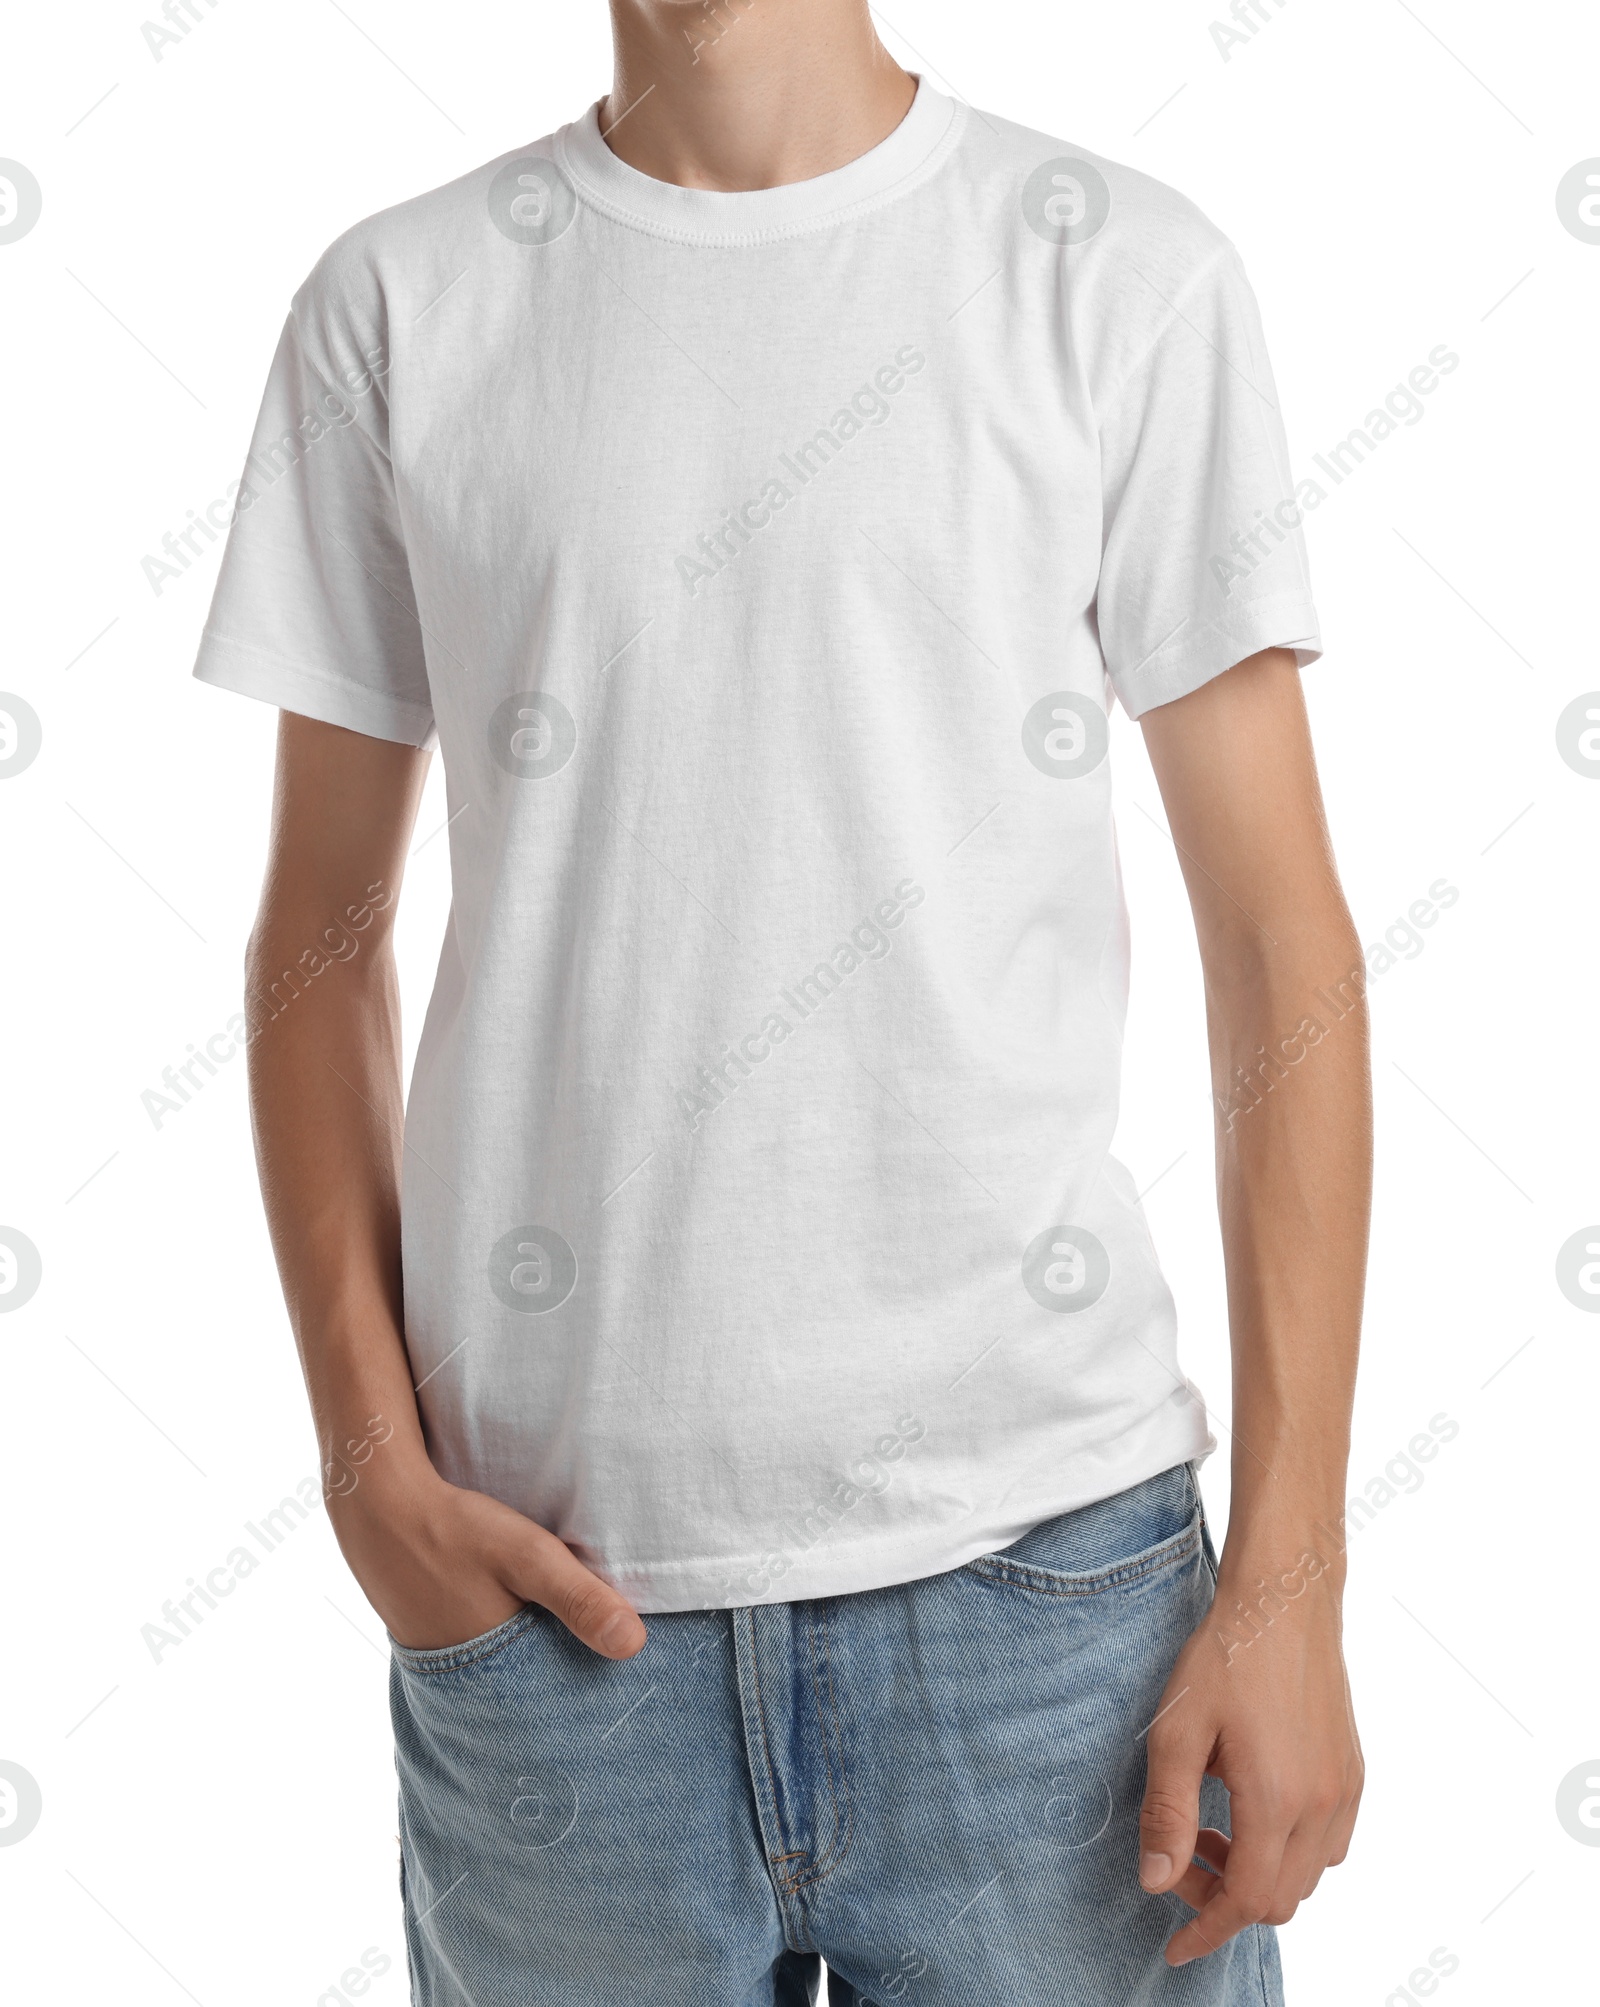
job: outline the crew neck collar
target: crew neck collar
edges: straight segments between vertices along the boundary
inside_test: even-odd
[[[759,190],[731,192],[686,188],[648,176],[619,159],[601,135],[598,103],[555,136],[556,157],[584,200],[612,220],[680,241],[728,247],[793,236],[856,216],[896,198],[931,175],[949,154],[959,137],[965,108],[918,77],[916,93],[902,122],[880,143],[844,166],[813,178]]]

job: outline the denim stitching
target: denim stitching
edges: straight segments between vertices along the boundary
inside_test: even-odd
[[[825,1605],[823,1623],[819,1626],[815,1620],[816,1602],[808,1604],[808,1633],[811,1646],[813,1691],[821,1735],[829,1794],[834,1821],[834,1833],[809,1875],[796,1876],[794,1883],[796,1889],[819,1881],[829,1874],[848,1851],[853,1831],[853,1811],[845,1765],[844,1747],[828,1649]],[[835,1795],[827,1722],[817,1681],[817,1639],[820,1628],[823,1660],[828,1691],[828,1701],[834,1725],[839,1768],[839,1794]],[[843,1802],[844,1818],[840,1818],[840,1798]],[[845,1837],[838,1840],[841,1828]]]
[[[408,1982],[413,1998],[419,1994],[419,1975],[418,1964],[413,1951],[413,1906],[408,1896],[406,1862],[406,1841],[402,1831],[399,1849],[399,1890],[401,1902]]]
[[[735,1610],[735,1623],[742,1615],[746,1620],[750,1649],[749,1657],[753,1703],[759,1729],[763,1762],[766,1772],[766,1799],[775,1836],[784,1838],[765,1707],[761,1691],[754,1609]],[[794,1893],[799,1884],[798,1873],[786,1875],[776,1872],[783,1861],[806,1858],[806,1849],[778,1855],[766,1854],[769,1873],[780,1901]],[[795,1909],[792,1918],[797,1936],[809,1940],[804,1916]],[[791,1912],[784,1909],[786,1944]],[[815,1949],[808,1941],[790,1949],[806,1950]]]
[[[1198,1516],[1185,1530],[1135,1562],[1126,1562],[1096,1573],[1075,1576],[1059,1571],[1044,1570],[997,1555],[983,1556],[967,1565],[968,1571],[989,1579],[1009,1581],[1045,1594],[1072,1599],[1090,1598],[1108,1589],[1135,1583],[1191,1557],[1201,1547]]]
[[[391,1651],[403,1670],[427,1676],[453,1671],[491,1658],[530,1628],[537,1614],[536,1606],[528,1605],[481,1638],[458,1646],[441,1648],[436,1652],[420,1652],[402,1645],[391,1638]]]

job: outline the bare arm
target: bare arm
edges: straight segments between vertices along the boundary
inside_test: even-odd
[[[580,1564],[560,1540],[496,1500],[445,1483],[428,1460],[403,1339],[399,1201],[403,1120],[398,992],[391,931],[428,754],[284,712],[281,719],[271,847],[262,901],[246,960],[251,1099],[261,1183],[286,1301],[310,1395],[330,1516],[345,1556],[377,1612],[400,1642],[422,1648],[452,1644],[490,1629],[530,1600],[550,1608],[585,1642],[612,1657],[628,1657],[644,1643],[643,1625],[621,1596]]]
[[[1331,856],[1297,669],[1290,652],[1270,649],[1142,720],[1191,898],[1204,970],[1216,1120],[1217,1176],[1233,1358],[1232,1502],[1215,1607],[1180,1658],[1150,1737],[1140,1876],[1148,1889],[1174,1890],[1201,1912],[1168,1945],[1171,1963],[1206,1954],[1251,1921],[1285,1922],[1328,1865],[1344,1859],[1359,1802],[1363,1771],[1342,1659],[1343,1508],[1370,1207],[1371,1122],[1363,959]],[[1231,1791],[1233,1841],[1202,1833],[1197,1848],[1221,1879],[1195,1867],[1199,1779],[1209,1770]]]

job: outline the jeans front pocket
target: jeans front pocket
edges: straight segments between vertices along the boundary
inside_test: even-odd
[[[424,1675],[448,1673],[483,1661],[503,1649],[531,1625],[539,1613],[536,1605],[525,1605],[508,1619],[484,1633],[451,1646],[436,1648],[415,1648],[404,1646],[390,1635],[389,1642],[393,1658],[406,1672]]]
[[[1140,1587],[1193,1559],[1202,1549],[1202,1526],[1198,1512],[1186,1528],[1165,1540],[1129,1556],[1111,1566],[1089,1571],[1056,1570],[1008,1559],[1006,1553],[982,1557],[967,1565],[971,1573],[1045,1595],[1072,1598],[1088,1598]]]
[[[1054,1597],[1085,1598],[1139,1588],[1192,1560],[1204,1548],[1203,1513],[1191,1468],[1181,1464],[1123,1492],[1041,1523],[1008,1547],[967,1564],[969,1573]]]

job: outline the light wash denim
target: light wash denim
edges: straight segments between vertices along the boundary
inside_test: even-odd
[[[415,2002],[429,2007],[795,2007],[815,2001],[825,1958],[831,2007],[1145,2007],[1276,2007],[1283,1997],[1274,1933],[1258,1925],[1212,1956],[1169,1970],[1161,1947],[1190,1912],[1175,1898],[1145,1896],[1135,1876],[1147,1728],[1177,1653],[1210,1604],[1216,1568],[1192,1470],[1182,1465],[1133,1489],[1035,1528],[1011,1547],[946,1574],[853,1596],[651,1616],[646,1648],[625,1664],[599,1659],[535,1606],[470,1643],[433,1652],[394,1648],[391,1687],[400,1781],[404,1904]],[[1223,1787],[1208,1779],[1202,1822],[1227,1827]]]

